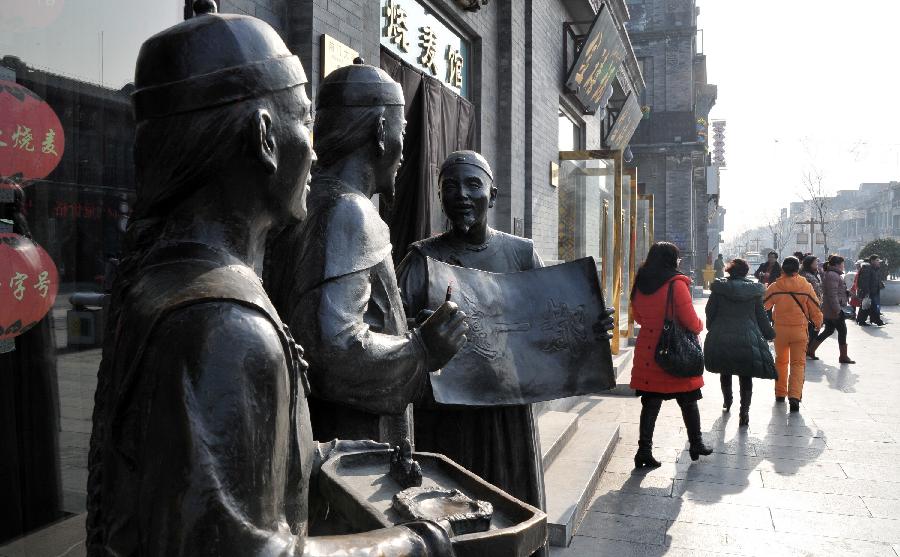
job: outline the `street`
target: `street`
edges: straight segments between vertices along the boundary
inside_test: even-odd
[[[602,477],[590,509],[569,548],[552,550],[554,557],[692,555],[857,555],[900,556],[900,395],[898,391],[900,307],[883,308],[889,324],[885,328],[849,326],[848,344],[856,365],[837,366],[838,350],[836,337],[828,338],[818,350],[819,361],[808,362],[801,413],[789,415],[787,405],[774,403],[774,382],[755,379],[749,431],[738,430],[737,377],[735,381],[735,401],[730,414],[723,413],[718,375],[707,373],[700,406],[705,440],[716,452],[692,464],[688,455],[684,425],[676,401],[664,402],[654,436],[654,455],[664,466],[648,472],[632,470],[637,441],[640,403],[636,397],[597,397],[599,405],[621,424],[621,439]],[[706,298],[694,303],[702,317]]]

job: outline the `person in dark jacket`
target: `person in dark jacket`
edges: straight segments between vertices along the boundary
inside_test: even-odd
[[[708,333],[705,341],[704,352],[705,367],[710,372],[719,373],[723,397],[723,412],[729,412],[733,401],[732,388],[732,375],[738,375],[740,386],[740,404],[739,427],[749,426],[749,410],[752,394],[752,378],[777,379],[774,360],[766,342],[775,338],[775,332],[763,307],[764,287],[747,278],[749,266],[744,259],[733,259],[727,268],[728,278],[715,281],[711,287],[711,293],[706,309]]]
[[[720,253],[714,263],[715,276],[717,279],[724,278],[726,265],[722,254]]]
[[[690,294],[691,279],[678,270],[679,250],[673,243],[658,242],[651,246],[645,262],[638,271],[631,297],[634,318],[641,325],[636,344],[630,385],[641,398],[642,409],[640,417],[638,451],[634,458],[635,467],[658,467],[662,464],[652,456],[652,441],[655,424],[663,401],[675,399],[680,407],[690,443],[690,456],[692,460],[713,452],[703,444],[699,411],[697,402],[702,396],[700,389],[704,385],[702,376],[678,377],[665,371],[655,360],[656,348],[661,336],[666,315],[668,294],[671,288],[674,308],[672,318],[691,333],[698,334],[703,330],[703,323],[695,312]]]
[[[782,273],[780,265],[778,261],[778,253],[773,251],[768,253],[768,259],[758,267],[754,275],[760,283],[767,285],[773,283]]]
[[[816,350],[823,341],[837,330],[840,353],[839,364],[851,364],[856,363],[848,356],[847,339],[846,316],[843,310],[848,304],[848,299],[846,285],[843,278],[844,264],[844,258],[837,255],[831,255],[828,260],[827,270],[824,275],[822,282],[823,289],[822,304],[822,311],[824,319],[824,330],[816,337],[811,339],[807,352],[814,359],[818,359],[815,355]]]
[[[880,291],[884,286],[880,278],[879,269],[881,263],[881,259],[877,254],[873,254],[868,258],[868,262],[862,265],[857,276],[857,281],[858,297],[863,300],[868,297],[870,300],[870,306],[866,309],[861,309],[858,314],[857,319],[857,323],[862,326],[868,326],[867,319],[873,324],[879,326],[885,325],[881,317],[880,310]]]

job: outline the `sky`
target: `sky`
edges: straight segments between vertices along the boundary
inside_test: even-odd
[[[0,56],[9,55],[19,56],[27,65],[116,89],[133,80],[134,67],[140,45],[153,34],[183,19],[184,0],[26,0],[0,0],[0,14],[13,13],[13,17],[0,17]],[[15,18],[15,7],[26,12],[25,17]],[[170,9],[160,9],[160,5],[168,5]]]
[[[720,203],[727,210],[724,236],[727,241],[746,229],[759,226],[788,203],[802,199],[802,176],[810,169],[821,173],[826,190],[856,189],[860,183],[900,180],[900,43],[897,35],[900,22],[900,3],[896,0],[757,0],[749,3],[730,0],[696,0],[700,9],[698,46],[707,56],[708,80],[718,86],[718,98],[709,118],[727,120],[725,144],[727,169],[722,169]]]

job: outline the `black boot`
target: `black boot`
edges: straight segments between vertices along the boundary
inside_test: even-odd
[[[639,469],[643,467],[656,468],[661,466],[661,463],[654,458],[652,454],[652,443],[656,420],[660,411],[662,399],[654,397],[641,396],[641,400],[642,406],[639,427],[639,433],[638,450],[634,458],[635,468]]]
[[[712,454],[712,450],[704,445],[702,437],[699,409],[696,400],[683,400],[679,399],[678,402],[681,408],[683,419],[687,430],[690,447],[689,451],[691,459],[694,461],[698,460],[701,455],[706,456]]]
[[[733,402],[732,379],[732,375],[723,373],[720,376],[720,383],[723,396],[723,412],[729,412]]]
[[[751,404],[752,394],[752,377],[742,377],[740,379],[740,402],[739,427],[749,427],[749,409]]]
[[[789,406],[790,412],[799,412],[800,408],[800,399],[793,398],[789,398]]]

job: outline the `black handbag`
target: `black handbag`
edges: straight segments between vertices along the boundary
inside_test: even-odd
[[[669,283],[663,328],[655,352],[655,361],[664,370],[675,377],[693,377],[702,375],[704,370],[703,352],[698,336],[679,325],[675,317],[673,289],[674,281]]]

